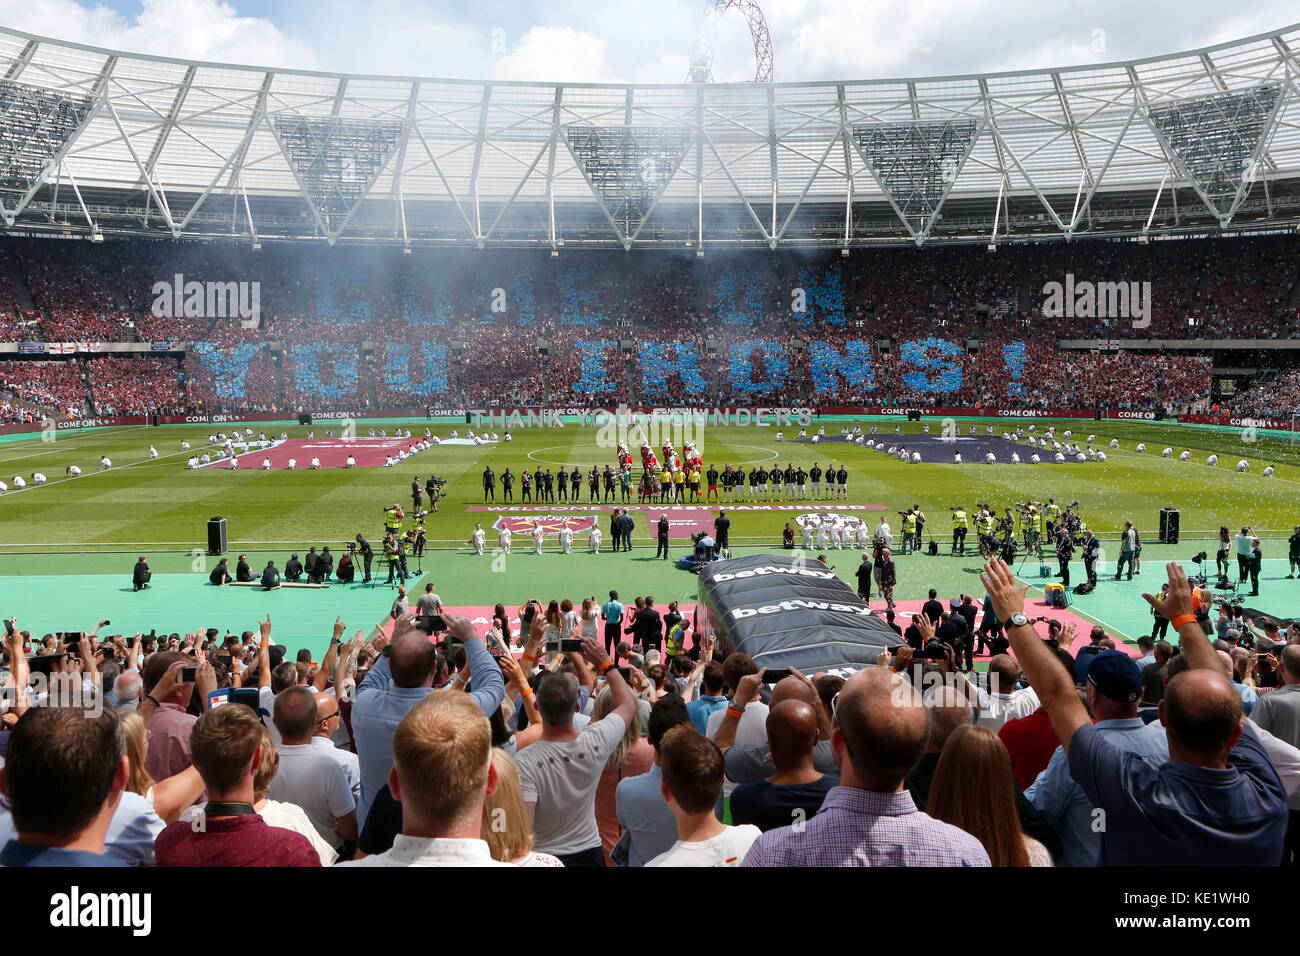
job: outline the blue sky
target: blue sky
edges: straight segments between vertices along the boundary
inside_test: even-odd
[[[551,0],[540,3],[349,0],[0,0],[0,23],[29,32],[133,51],[246,64],[367,73],[581,82],[682,82],[705,9],[702,0]],[[1219,0],[1103,0],[1070,4],[1057,0],[759,0],[772,34],[777,81],[936,75],[1102,62],[1179,51],[1275,29],[1300,19],[1300,7],[1284,0],[1224,4]],[[752,80],[753,55],[743,17],[733,11],[723,19],[715,49],[716,80]]]

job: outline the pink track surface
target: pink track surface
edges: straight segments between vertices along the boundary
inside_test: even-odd
[[[358,467],[381,467],[389,456],[396,458],[398,453],[414,444],[418,439],[391,438],[356,438],[345,441],[341,439],[290,439],[272,448],[255,450],[237,455],[239,469],[259,469],[264,458],[269,458],[273,469],[286,469],[290,458],[296,459],[296,467],[300,469],[308,468],[312,458],[320,458],[321,468],[343,468],[349,455],[354,457]],[[228,460],[210,463],[203,467],[228,467]]]
[[[1088,644],[1091,623],[1068,610],[1048,607],[1040,601],[1031,601],[1026,608],[1027,615],[1034,617],[1042,616],[1077,626],[1077,636],[1069,650],[1072,655],[1077,655],[1080,648]],[[486,632],[493,613],[492,606],[457,606],[445,605],[444,610],[454,615],[469,617],[479,632]],[[913,615],[919,614],[925,601],[896,601],[896,623],[905,631]],[[507,607],[513,636],[518,639],[520,628],[516,607]],[[681,603],[678,608],[688,621],[692,621],[696,605]],[[1131,657],[1136,658],[1140,656],[1136,648],[1117,640],[1117,648],[1124,650]],[[884,600],[872,600],[871,607],[883,618],[885,610]],[[389,618],[379,626],[385,634],[391,635],[394,622]],[[974,660],[987,662],[992,656],[987,653],[975,655]],[[1041,636],[1046,636],[1046,624],[1035,626]],[[694,646],[693,631],[687,635],[687,647]],[[667,613],[667,605],[656,605],[662,614]],[[603,640],[603,623],[599,623],[598,630]],[[977,619],[977,625],[982,616],[982,612]]]
[[[457,616],[469,617],[480,633],[486,632],[493,616],[493,606],[458,606],[444,605],[444,612]],[[518,617],[518,607],[506,607],[506,611],[510,618],[512,636],[517,642],[521,626]],[[679,604],[679,611],[688,621],[692,621],[696,604]],[[391,618],[380,624],[380,630],[390,636],[395,622]],[[603,639],[604,623],[598,620],[598,639]],[[667,613],[667,604],[655,604],[662,615]],[[692,631],[687,636],[687,646],[693,646]],[[512,643],[512,648],[522,654],[522,648],[514,648]],[[396,595],[395,588],[392,593]]]

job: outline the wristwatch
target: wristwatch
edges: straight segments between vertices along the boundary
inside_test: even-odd
[[[1010,616],[1008,623],[1013,626],[1022,627],[1027,626],[1029,622],[1028,618],[1021,612],[1017,611]]]

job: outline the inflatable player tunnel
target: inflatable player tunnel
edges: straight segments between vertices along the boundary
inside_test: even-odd
[[[880,651],[903,643],[903,639],[878,618],[845,582],[816,560],[784,554],[758,554],[710,563],[699,575],[700,632],[716,636],[715,660],[720,660],[735,650],[748,654],[764,669],[794,667],[810,678],[815,671],[852,671],[874,663]]]

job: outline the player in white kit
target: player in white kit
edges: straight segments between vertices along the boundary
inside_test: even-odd
[[[502,527],[499,531],[498,539],[499,545],[499,550],[504,554],[511,554],[512,535],[508,527]]]
[[[567,554],[571,553],[572,541],[572,531],[567,525],[563,525],[559,532],[559,539],[562,553]]]
[[[598,523],[592,526],[589,532],[589,546],[593,554],[599,554],[600,552],[602,533]]]
[[[475,528],[471,536],[470,542],[474,548],[476,555],[483,555],[485,546],[485,533],[482,528],[481,523],[476,523]]]
[[[542,547],[544,538],[544,529],[539,525],[535,525],[531,533],[533,540],[533,553],[539,555],[543,553]]]

